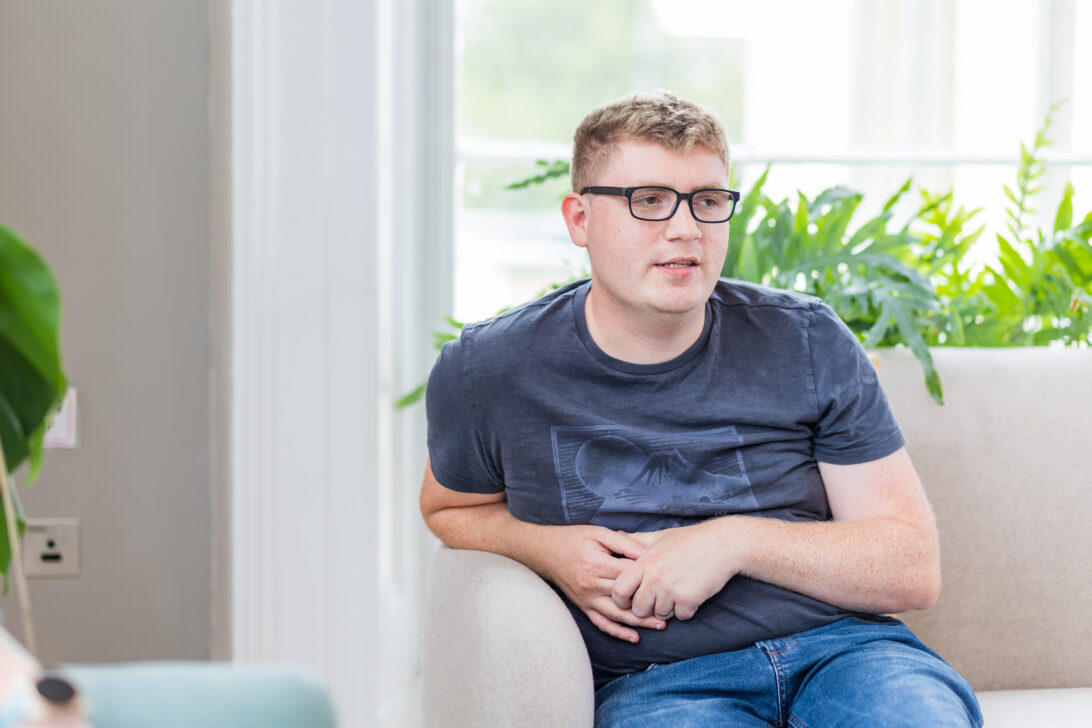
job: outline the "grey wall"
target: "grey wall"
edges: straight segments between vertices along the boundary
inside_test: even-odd
[[[0,0],[0,221],[17,230],[46,256],[59,280],[64,305],[62,343],[65,368],[80,397],[79,449],[47,452],[40,480],[22,493],[29,516],[76,516],[81,520],[83,571],[81,579],[31,581],[40,652],[45,659],[75,661],[208,657],[210,649],[210,301],[208,78],[208,7],[200,0]],[[14,594],[0,600],[10,631],[19,632]]]

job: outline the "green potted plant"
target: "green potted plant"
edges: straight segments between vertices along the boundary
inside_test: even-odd
[[[944,196],[922,193],[927,205],[920,217],[926,226],[914,255],[914,263],[935,282],[942,305],[941,313],[921,326],[928,345],[999,347],[1057,345],[1087,346],[1092,340],[1092,211],[1079,218],[1073,211],[1073,183],[1066,184],[1048,229],[1033,225],[1034,204],[1043,190],[1041,180],[1047,169],[1041,151],[1051,144],[1048,135],[1053,108],[1030,146],[1022,143],[1015,187],[1002,187],[1008,202],[1006,232],[996,233],[997,252],[995,263],[968,262],[984,226],[973,227],[972,220],[980,210],[953,209],[952,194]]]
[[[66,379],[61,367],[59,341],[60,297],[54,277],[44,260],[12,231],[0,225],[0,489],[2,493],[0,527],[0,573],[6,593],[9,573],[14,572],[24,626],[24,640],[31,652],[35,652],[33,628],[30,622],[29,603],[19,555],[19,538],[25,528],[21,507],[11,476],[23,463],[29,461],[28,483],[34,480],[40,466],[44,436],[51,418],[66,391]]]
[[[1015,188],[1005,184],[1007,233],[995,235],[999,251],[996,264],[973,262],[972,253],[986,227],[973,222],[980,209],[969,210],[954,203],[954,195],[920,190],[921,206],[900,225],[893,225],[894,208],[912,187],[910,179],[887,201],[878,215],[856,226],[852,222],[862,194],[841,186],[830,187],[811,199],[800,191],[794,199],[773,200],[764,192],[769,166],[748,191],[731,223],[731,242],[721,275],[812,294],[826,300],[869,349],[906,345],[921,363],[927,388],[937,402],[943,403],[943,389],[929,349],[936,346],[1008,347],[1053,345],[1087,346],[1092,340],[1092,211],[1081,218],[1073,213],[1073,184],[1066,185],[1049,230],[1034,227],[1030,220],[1046,167],[1042,154],[1057,105],[1048,113],[1031,146],[1022,143]],[[569,171],[569,162],[539,160],[536,174],[507,186],[517,189],[563,181]],[[448,317],[449,330],[433,334],[437,347],[457,335],[463,324]],[[424,384],[399,399],[398,407],[406,407],[423,397]]]

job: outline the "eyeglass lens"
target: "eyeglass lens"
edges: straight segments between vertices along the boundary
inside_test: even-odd
[[[668,219],[675,212],[679,199],[678,193],[669,189],[653,187],[635,189],[630,197],[630,208],[633,215],[641,219],[656,221]],[[692,213],[696,220],[707,222],[721,222],[731,218],[734,206],[734,197],[726,190],[702,190],[694,193],[690,200]]]

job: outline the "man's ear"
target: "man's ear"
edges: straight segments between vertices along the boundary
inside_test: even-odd
[[[587,224],[589,212],[585,198],[578,194],[570,192],[562,199],[562,213],[569,231],[572,242],[579,247],[586,247],[588,243]]]

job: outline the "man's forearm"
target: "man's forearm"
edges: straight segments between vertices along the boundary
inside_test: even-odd
[[[545,530],[552,527],[521,521],[510,514],[504,501],[480,505],[446,508],[429,515],[426,522],[431,531],[446,545],[451,548],[486,551],[517,560],[542,575],[546,576],[547,535]]]
[[[930,607],[939,595],[940,575],[937,541],[935,530],[890,518],[880,518],[849,522],[792,523],[773,519],[728,517],[721,526],[726,530],[722,537],[742,552],[739,573],[795,591],[843,608],[869,612],[897,612]]]
[[[792,522],[752,516],[724,516],[690,526],[635,536],[650,548],[617,579],[612,594],[616,605],[641,614],[673,612],[682,619],[689,618],[701,604],[738,573],[786,588],[846,609],[869,612],[898,612],[929,607],[939,595],[940,579],[937,532],[932,512],[906,450],[902,449],[875,461],[852,465],[819,464],[832,520],[816,522]]]
[[[871,612],[898,612],[931,606],[939,596],[940,582],[938,535],[932,512],[907,452],[903,448],[875,461],[853,465],[818,463],[833,520],[798,524],[766,519],[744,519],[735,524],[743,533],[744,564],[740,572],[848,609]]]
[[[896,612],[927,607],[935,601],[939,588],[935,537],[908,523],[884,518],[847,522],[791,523],[773,519],[728,515],[691,526],[635,535],[649,550],[617,578],[611,594],[617,607],[642,615],[673,613],[681,619],[689,619],[706,600],[722,589],[730,579],[740,574],[786,588],[846,609],[867,612]]]

